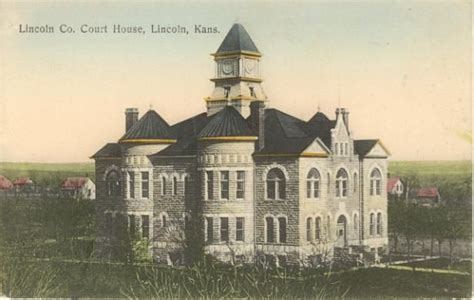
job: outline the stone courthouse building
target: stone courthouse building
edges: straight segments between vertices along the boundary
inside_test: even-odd
[[[281,264],[290,261],[306,262],[340,254],[375,255],[387,250],[387,159],[389,152],[379,140],[356,140],[352,134],[348,109],[337,108],[333,119],[318,111],[307,121],[273,108],[263,89],[260,68],[262,55],[242,25],[234,24],[218,49],[213,55],[216,67],[215,77],[211,79],[215,86],[211,95],[205,99],[207,111],[170,126],[155,110],[149,110],[140,119],[138,109],[127,109],[125,113],[126,133],[116,142],[107,144],[94,155],[96,170],[97,202],[97,252],[103,256],[114,252],[114,242],[125,237],[117,234],[119,227],[125,230],[132,236],[149,239],[154,261],[175,262],[185,248],[194,246],[222,260],[266,258]],[[314,109],[313,104],[307,102],[308,109]]]

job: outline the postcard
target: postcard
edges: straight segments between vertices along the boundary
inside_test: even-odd
[[[0,1],[0,295],[5,297],[246,298],[301,298],[470,297],[472,293],[472,38],[471,1],[140,1],[4,1]]]

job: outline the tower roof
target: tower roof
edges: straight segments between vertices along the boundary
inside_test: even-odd
[[[256,137],[249,127],[246,121],[238,111],[231,106],[226,106],[226,107],[213,116],[205,127],[201,131],[198,135],[198,139],[203,140],[224,140],[230,137],[234,140],[255,140]]]
[[[252,40],[249,34],[241,24],[235,23],[227,34],[217,51],[215,55],[231,52],[252,52],[256,54],[260,55],[259,51]]]
[[[153,143],[160,142],[166,143],[171,142],[171,143],[176,142],[171,132],[170,127],[166,121],[154,110],[149,110],[143,117],[132,126],[120,140],[119,143],[130,142],[143,142],[147,143],[149,142]]]

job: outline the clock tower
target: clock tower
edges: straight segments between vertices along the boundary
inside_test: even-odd
[[[255,45],[244,27],[240,24],[234,24],[224,39],[217,51],[213,54],[216,65],[215,77],[210,80],[215,84],[214,90],[211,96],[205,98],[207,105],[207,112],[209,116],[215,114],[227,105],[231,105],[246,118],[250,113],[250,102],[257,100],[265,101],[267,98],[261,86],[262,80],[260,76],[260,59],[262,55]]]

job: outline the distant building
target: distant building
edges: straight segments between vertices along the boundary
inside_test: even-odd
[[[397,196],[397,198],[400,198],[403,194],[405,190],[404,185],[400,177],[389,177],[387,181],[387,193],[390,195]]]
[[[440,205],[441,203],[441,198],[437,187],[423,187],[413,191],[412,197],[412,203],[427,207],[436,207]]]
[[[85,199],[91,199],[91,200],[95,199],[95,194],[96,188],[94,182],[90,179],[86,177],[67,177],[61,185],[60,192],[61,196]]]
[[[0,175],[0,190],[10,190],[13,186],[13,184],[9,179],[2,175]]]
[[[35,184],[33,180],[31,178],[27,177],[18,177],[13,181],[14,189],[15,187],[15,192],[20,193],[28,193],[33,192],[35,188]]]

